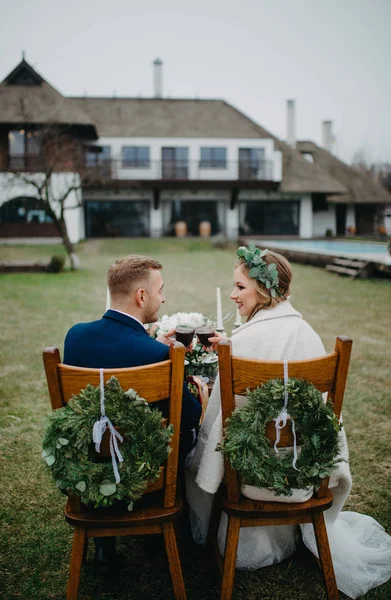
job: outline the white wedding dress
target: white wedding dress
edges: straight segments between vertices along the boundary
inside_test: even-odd
[[[391,576],[391,538],[375,520],[368,516],[349,511],[341,512],[351,488],[351,477],[348,462],[348,452],[345,433],[343,428],[340,436],[342,461],[331,477],[330,482],[334,497],[333,506],[324,513],[338,589],[351,598],[358,598],[369,590],[387,581]],[[235,330],[232,335],[233,355],[269,360],[301,360],[326,354],[319,337],[286,300],[272,309],[261,311],[249,322]],[[223,456],[214,450],[222,435],[219,379],[217,378],[203,422],[191,465],[186,474],[187,495],[189,500],[191,525],[195,542],[203,545],[206,541],[214,495],[223,479]],[[241,569],[256,569],[280,562],[295,552],[299,530],[293,526],[262,527],[242,528],[240,532],[236,568]],[[305,545],[317,556],[316,543],[311,525],[302,525],[301,529]],[[242,486],[242,493],[252,497],[257,496],[261,499],[270,499],[270,492],[249,486]],[[224,550],[227,524],[227,516],[223,513],[219,526],[218,542],[222,554]],[[274,499],[286,502],[287,498],[279,496]]]

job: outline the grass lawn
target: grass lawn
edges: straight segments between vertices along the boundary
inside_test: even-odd
[[[83,269],[73,273],[66,271],[60,274],[9,274],[0,276],[1,295],[0,414],[1,441],[0,458],[1,485],[0,490],[1,537],[0,598],[7,600],[58,600],[64,597],[73,532],[63,519],[64,497],[57,491],[41,459],[41,440],[50,408],[41,356],[44,346],[55,345],[62,351],[64,335],[75,322],[99,319],[105,310],[106,292],[105,275],[108,267],[115,259],[131,252],[146,253],[162,262],[167,301],[160,314],[195,310],[215,317],[215,287],[221,286],[224,315],[234,308],[229,298],[235,249],[215,250],[204,240],[125,240],[89,241],[78,246]],[[391,284],[387,281],[345,279],[311,266],[293,265],[294,277],[291,301],[323,339],[327,350],[332,351],[337,333],[353,337],[353,351],[344,408],[344,420],[350,448],[350,461],[354,484],[347,508],[372,515],[391,533],[390,438],[391,411],[389,365],[391,338],[390,302]],[[173,597],[171,583],[164,557],[147,549],[143,541],[123,538],[118,545],[128,559],[126,568],[116,582],[95,581],[91,565],[83,571],[79,600],[167,599]],[[306,552],[301,552],[283,563],[255,572],[238,572],[235,579],[235,598],[273,600],[320,600],[326,597],[317,566]],[[197,547],[182,557],[185,582],[190,600],[207,600],[219,597],[219,583],[214,559],[206,549]],[[64,252],[60,246],[0,246],[0,260],[23,259],[43,259]],[[385,600],[391,598],[391,586],[389,582],[364,596],[369,600]]]

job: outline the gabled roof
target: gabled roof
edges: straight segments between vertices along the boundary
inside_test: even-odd
[[[84,127],[86,133],[90,137],[96,138],[95,126],[90,116],[67,98],[63,96],[53,87],[49,84],[23,59],[19,65],[8,75],[0,85],[0,124],[7,124],[19,126],[25,124],[55,124]],[[27,77],[29,82],[22,85],[18,83]],[[31,83],[32,79],[36,83]]]
[[[17,84],[22,85],[41,85],[45,81],[24,58],[24,55],[22,60],[15,68],[4,80],[2,83],[5,83],[9,85]]]
[[[342,203],[355,203],[362,204],[364,203],[391,204],[391,194],[382,186],[371,179],[368,175],[359,172],[337,158],[332,154],[326,150],[309,141],[300,141],[297,146],[301,153],[311,154],[314,161],[314,165],[319,167],[331,176],[341,182],[346,189],[348,194],[328,198],[333,202]]]

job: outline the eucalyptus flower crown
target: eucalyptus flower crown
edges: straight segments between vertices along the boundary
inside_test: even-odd
[[[276,298],[276,292],[280,297],[282,295],[279,289],[279,281],[277,267],[275,263],[268,264],[262,259],[269,251],[268,249],[262,250],[257,247],[253,243],[249,243],[248,247],[244,246],[239,247],[237,251],[237,256],[249,269],[248,277],[256,279],[262,283],[270,292],[272,297]]]

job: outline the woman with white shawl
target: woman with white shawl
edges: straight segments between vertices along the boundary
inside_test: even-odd
[[[264,360],[285,361],[310,359],[326,354],[321,339],[289,302],[292,273],[288,261],[281,255],[269,251],[257,252],[252,244],[249,248],[241,247],[238,251],[239,261],[234,271],[234,287],[230,297],[235,302],[242,317],[247,317],[247,322],[232,332],[232,351],[235,356]],[[349,511],[341,512],[351,488],[351,477],[348,462],[348,451],[343,427],[340,436],[340,463],[329,480],[334,496],[333,506],[325,513],[326,523],[338,588],[351,598],[357,598],[372,588],[385,582],[391,577],[391,538],[375,520],[368,516]],[[219,377],[217,377],[209,402],[186,480],[193,537],[196,542],[203,544],[206,540],[214,495],[223,479],[224,469],[222,453],[215,450],[222,437],[222,427]],[[295,551],[299,531],[293,526],[241,528],[236,567],[244,569],[256,569],[283,561]],[[290,497],[276,495],[269,490],[242,485],[242,493],[251,498],[261,500],[305,502],[309,495],[303,490]],[[313,553],[318,554],[311,525],[302,525],[301,529],[304,542]],[[220,551],[224,552],[227,518],[223,512],[219,529],[218,540]],[[222,337],[217,334],[211,341],[216,345]],[[240,405],[246,399],[237,396],[235,404]]]

